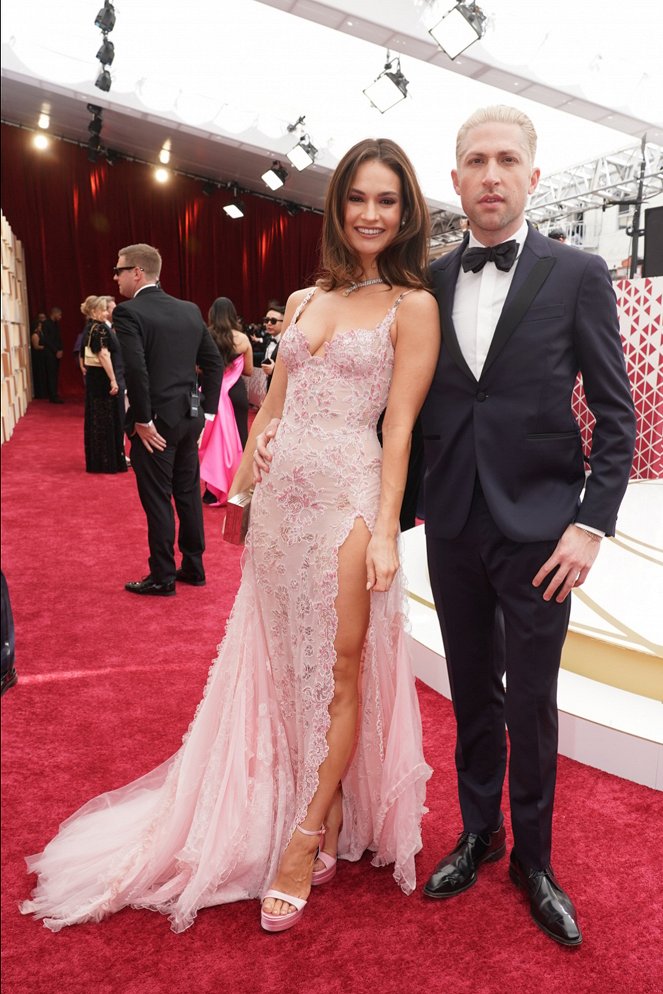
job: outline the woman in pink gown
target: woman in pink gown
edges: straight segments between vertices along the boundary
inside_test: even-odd
[[[211,506],[221,506],[225,504],[230,486],[241,461],[246,435],[246,422],[248,414],[248,397],[245,384],[240,380],[243,375],[250,375],[253,370],[252,348],[249,338],[241,331],[239,319],[232,301],[224,296],[215,300],[210,309],[208,317],[210,331],[225,363],[225,367],[217,415],[206,424],[199,450],[201,478],[207,486],[202,501]],[[233,398],[243,391],[245,403],[240,411],[243,421],[241,431]]]
[[[330,182],[323,233],[323,274],[317,286],[294,294],[289,301],[272,386],[255,422],[230,494],[256,484],[240,588],[200,704],[178,753],[134,783],[93,799],[62,825],[59,834],[27,865],[40,876],[31,900],[22,906],[52,929],[103,917],[130,904],[167,913],[176,932],[190,926],[200,908],[259,897],[262,927],[271,932],[290,928],[302,914],[312,886],[332,879],[338,859],[357,860],[369,849],[375,866],[392,864],[395,881],[407,895],[416,888],[414,858],[420,847],[426,782],[431,772],[423,757],[420,713],[404,633],[404,596],[398,558],[398,522],[413,423],[431,381],[439,349],[439,323],[436,302],[425,290],[428,212],[409,160],[390,140],[365,140],[346,153]],[[375,423],[386,404],[381,451]]]

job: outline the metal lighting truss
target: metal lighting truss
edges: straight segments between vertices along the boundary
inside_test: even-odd
[[[663,147],[648,142],[643,148],[639,145],[582,164],[542,179],[531,198],[527,216],[535,225],[563,218],[584,211],[624,203],[635,203],[638,198],[638,190],[644,153],[645,168],[642,176],[642,202],[663,192]]]

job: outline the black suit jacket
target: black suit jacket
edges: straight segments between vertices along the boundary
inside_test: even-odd
[[[42,323],[41,342],[48,351],[55,355],[58,351],[62,351],[63,347],[60,327],[59,322],[49,318]]]
[[[156,286],[147,286],[131,300],[117,306],[113,313],[113,324],[122,350],[127,392],[130,406],[127,412],[127,429],[131,432],[135,423],[148,423],[155,416],[172,428],[188,415],[190,408],[190,395],[197,387],[197,366],[202,370],[201,381],[204,410],[209,414],[217,411],[223,372],[223,364],[218,350],[195,304],[172,297]]]
[[[467,518],[477,472],[492,516],[504,535],[515,541],[556,540],[574,519],[613,535],[618,508],[628,482],[635,438],[635,416],[620,338],[614,292],[604,260],[543,236],[531,226],[480,377],[477,381],[462,355],[452,320],[455,287],[465,243],[433,264],[432,273],[441,316],[442,346],[435,376],[422,413],[427,470],[425,480],[426,529],[433,537],[456,538]],[[581,370],[588,404],[595,417],[590,473],[581,506],[579,501],[586,477],[579,430],[570,406],[577,372]],[[544,281],[522,317],[513,317],[518,298],[535,268]]]

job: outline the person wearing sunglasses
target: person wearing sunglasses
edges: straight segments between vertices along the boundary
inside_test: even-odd
[[[263,321],[267,336],[265,340],[265,354],[261,366],[266,378],[266,390],[269,390],[274,368],[283,327],[284,305],[276,303],[268,309]]]
[[[114,309],[113,322],[122,350],[129,405],[125,425],[131,441],[131,463],[148,524],[149,572],[142,580],[125,583],[125,589],[135,595],[174,596],[176,580],[196,586],[205,585],[203,554],[205,546],[197,443],[204,427],[204,418],[213,418],[217,411],[223,372],[223,361],[197,306],[166,294],[160,286],[161,255],[153,246],[138,244],[120,249],[118,261],[113,271],[119,292],[127,300]],[[175,566],[175,519],[172,500],[179,519],[178,543],[182,558],[180,569]],[[197,368],[201,371],[202,397],[198,390]]]

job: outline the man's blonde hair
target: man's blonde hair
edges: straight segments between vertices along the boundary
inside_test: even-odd
[[[528,116],[515,108],[504,105],[496,105],[477,109],[464,123],[458,131],[456,143],[456,160],[459,164],[463,147],[468,134],[474,128],[489,123],[500,123],[517,125],[521,130],[523,137],[523,144],[530,156],[530,165],[534,164],[537,146],[537,134],[533,124]]]
[[[158,279],[160,275],[162,263],[161,255],[157,249],[145,243],[140,243],[132,245],[119,249],[118,257],[124,257],[128,265],[135,266],[141,268],[147,277]]]

